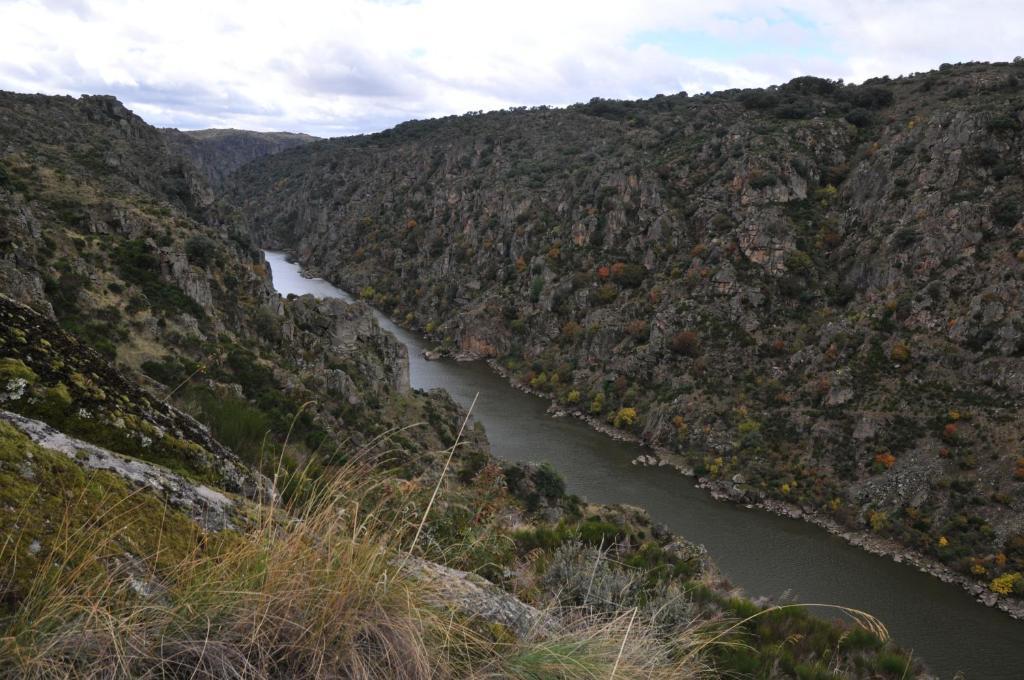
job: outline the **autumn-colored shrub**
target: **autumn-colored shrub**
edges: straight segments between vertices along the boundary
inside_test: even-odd
[[[906,363],[910,358],[910,351],[906,344],[898,342],[891,348],[890,355],[891,360],[897,363]]]
[[[624,407],[619,409],[614,418],[613,424],[616,428],[629,427],[635,423],[637,416],[637,409],[630,407]]]
[[[878,465],[887,470],[897,461],[895,457],[890,451],[884,451],[876,454],[873,461]]]
[[[644,320],[638,319],[629,322],[626,327],[626,332],[631,336],[639,340],[646,340],[650,332],[648,323]]]
[[[694,357],[699,355],[700,351],[700,337],[693,331],[684,330],[678,332],[671,337],[669,341],[669,347],[672,352],[683,356]]]
[[[582,332],[582,328],[580,324],[575,321],[571,320],[562,325],[561,334],[566,340],[571,341],[575,340]]]
[[[640,285],[645,277],[647,272],[646,268],[642,265],[630,263],[616,262],[611,267],[610,273],[613,280],[623,286],[628,287],[636,287]]]
[[[607,280],[610,276],[610,270],[608,266],[601,265],[597,268],[596,273],[599,279],[603,280]]]
[[[678,436],[683,437],[688,433],[689,427],[682,415],[677,415],[672,418],[672,423],[676,430]]]
[[[1014,591],[1014,586],[1024,578],[1020,572],[1011,572],[997,577],[992,580],[989,587],[993,592],[1004,595],[1009,594]]]
[[[950,441],[956,441],[958,434],[958,425],[955,423],[949,423],[944,426],[942,434],[943,439]]]

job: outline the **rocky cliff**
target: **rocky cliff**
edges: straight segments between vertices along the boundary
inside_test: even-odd
[[[160,131],[175,152],[187,158],[203,174],[211,187],[220,188],[231,173],[248,162],[314,141],[315,137],[300,133],[278,132],[258,132],[230,129],[209,129],[183,132],[175,129],[164,129]]]
[[[1024,423],[1022,419],[1024,228],[1024,64],[972,64],[856,85],[805,76],[772,88],[626,102],[599,100],[562,109],[513,110],[408,123],[379,134],[320,142],[248,165],[233,176],[229,193],[240,218],[264,244],[291,248],[304,264],[389,311],[396,319],[431,335],[441,349],[459,357],[495,357],[521,382],[601,424],[634,434],[739,501],[778,503],[897,541],[1002,595],[1024,594]]]

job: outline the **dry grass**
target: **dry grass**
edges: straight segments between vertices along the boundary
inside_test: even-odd
[[[41,571],[13,616],[0,621],[0,675],[30,678],[388,678],[416,680],[430,678],[633,678],[687,677],[666,646],[629,610],[623,616],[589,620],[570,612],[552,613],[574,621],[558,636],[536,641],[494,640],[452,614],[428,605],[430,585],[408,578],[401,569],[401,555],[407,554],[424,513],[423,499],[404,496],[403,486],[360,463],[351,463],[337,473],[314,499],[299,509],[264,506],[250,531],[205,537],[188,556],[163,569],[156,568],[157,555],[140,556],[115,569],[110,559],[117,546],[116,531],[98,543],[95,532],[65,532],[58,553],[66,557]],[[131,524],[136,507],[129,498],[91,521],[109,527]]]
[[[423,585],[405,580],[389,561],[405,535],[400,506],[391,492],[392,484],[355,464],[337,475],[326,490],[296,516],[269,506],[250,531],[198,541],[195,551],[169,569],[153,570],[157,555],[140,556],[131,572],[111,567],[110,558],[117,538],[112,532],[108,543],[81,542],[86,533],[65,535],[59,552],[67,557],[40,573],[13,617],[2,623],[4,670],[25,677],[135,677],[256,678],[284,677],[419,678],[458,675],[458,654],[442,660],[428,650],[453,646],[443,642],[460,632],[422,603]],[[131,503],[124,504],[119,522],[131,522]]]
[[[402,557],[412,551],[442,486],[439,481],[428,501],[423,490],[387,476],[359,458],[336,471],[302,506],[252,505],[253,517],[248,530],[212,535],[197,534],[194,549],[170,562],[158,546],[153,554],[125,556],[117,533],[140,519],[139,491],[106,508],[85,524],[105,531],[87,531],[69,520],[53,554],[62,556],[39,571],[27,595],[11,616],[0,618],[0,676],[31,678],[160,678],[225,679],[330,678],[425,680],[429,678],[613,679],[640,678],[692,678],[708,674],[703,662],[709,645],[734,644],[729,624],[678,631],[670,640],[635,609],[597,616],[579,609],[548,612],[562,624],[559,634],[523,641],[490,632],[452,610],[438,609],[429,584],[405,574]],[[74,499],[69,499],[69,515],[74,512]]]

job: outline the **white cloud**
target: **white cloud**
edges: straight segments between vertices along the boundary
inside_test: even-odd
[[[651,0],[616,2],[565,0],[423,0],[419,2],[374,2],[370,0],[251,2],[244,0],[179,0],[175,3],[114,0],[0,1],[0,89],[54,93],[113,93],[154,124],[186,127],[230,126],[263,129],[297,129],[324,135],[376,130],[406,119],[518,105],[565,104],[596,97],[636,98],[686,89],[691,92],[777,83],[807,73],[858,81],[870,76],[926,70],[946,61],[1010,59],[1024,41],[1024,17],[1018,1],[865,0],[843,4],[810,1],[722,0],[716,3]]]

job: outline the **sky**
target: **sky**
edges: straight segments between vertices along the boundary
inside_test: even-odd
[[[153,125],[186,129],[217,127],[299,131],[325,137],[379,131],[402,121],[515,106],[564,105],[596,98],[638,99],[685,90],[691,94],[731,88],[768,86],[807,74],[859,82],[872,76],[908,74],[962,61],[1007,61],[1024,51],[1024,0],[857,0],[852,2],[737,0],[318,0],[179,0],[158,2],[113,0],[0,0],[0,89],[51,94],[113,94]]]

